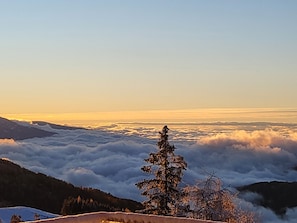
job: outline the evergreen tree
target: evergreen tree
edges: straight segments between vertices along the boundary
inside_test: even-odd
[[[160,138],[157,144],[159,149],[156,153],[150,153],[149,157],[145,161],[149,164],[142,167],[141,169],[146,173],[154,175],[154,178],[144,180],[136,184],[137,187],[142,190],[142,195],[146,196],[147,200],[143,202],[145,208],[143,212],[145,213],[161,215],[175,215],[178,204],[180,193],[178,186],[181,181],[183,173],[187,166],[187,165],[182,156],[175,155],[174,151],[175,149],[174,145],[170,145],[168,141],[168,127],[164,126],[161,132],[159,132]]]

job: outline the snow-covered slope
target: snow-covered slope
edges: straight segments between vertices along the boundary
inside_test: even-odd
[[[35,217],[39,216],[40,219],[46,219],[51,218],[59,216],[57,215],[43,211],[34,208],[26,207],[19,206],[17,207],[12,207],[4,208],[0,208],[0,223],[9,223],[13,215],[21,216],[21,219],[24,221],[30,221],[35,220]]]
[[[175,217],[150,215],[131,213],[119,212],[98,212],[94,213],[91,213],[72,216],[66,216],[55,218],[45,220],[29,222],[32,223],[70,223],[126,223],[130,222],[139,223],[196,223],[219,223],[218,221],[214,222],[215,221],[207,221],[195,219],[183,218],[179,218]]]
[[[22,221],[33,223],[81,223],[102,223],[117,222],[124,223],[128,222],[141,223],[194,223],[214,223],[213,221],[207,221],[194,219],[184,218],[176,218],[176,217],[149,215],[132,213],[120,212],[99,212],[91,213],[69,216],[63,216],[63,217],[50,213],[33,208],[20,206],[18,207],[0,208],[0,223],[9,223],[12,215],[21,216]],[[36,216],[37,214],[41,220],[34,221]],[[216,223],[220,223],[216,221]]]

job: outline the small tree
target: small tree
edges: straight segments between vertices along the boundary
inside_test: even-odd
[[[17,223],[22,222],[21,216],[17,215],[13,214],[15,215],[12,215],[10,222],[11,223]]]
[[[239,208],[235,201],[236,195],[225,189],[222,186],[221,180],[211,175],[205,180],[197,182],[197,184],[193,186],[188,186],[183,189],[183,197],[182,201],[184,209],[183,215],[194,218],[209,220],[222,221],[230,223],[254,223],[259,221],[253,213],[248,211],[245,211]]]
[[[161,132],[159,132],[160,138],[157,144],[159,149],[156,153],[150,153],[149,157],[145,161],[149,164],[140,168],[146,173],[155,175],[153,179],[146,179],[136,184],[137,187],[142,190],[142,194],[148,198],[143,204],[145,208],[143,212],[145,213],[161,215],[172,215],[176,213],[176,210],[180,196],[180,192],[178,186],[181,181],[183,173],[187,166],[187,165],[182,156],[175,155],[174,151],[175,149],[174,145],[170,145],[168,141],[168,127],[164,126]]]
[[[61,214],[64,215],[78,214],[85,213],[100,211],[113,211],[113,209],[112,208],[107,206],[108,205],[103,205],[99,203],[95,200],[91,199],[85,199],[79,196],[76,198],[72,197],[68,197],[70,198],[64,200],[61,211]]]

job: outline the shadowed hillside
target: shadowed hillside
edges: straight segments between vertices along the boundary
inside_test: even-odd
[[[126,209],[126,208],[132,211],[142,208],[141,204],[131,200],[118,198],[96,189],[75,187],[71,184],[65,182],[45,175],[40,173],[34,173],[11,162],[6,160],[0,159],[0,207],[13,206],[28,206],[44,210],[53,213],[60,214],[64,200],[71,198],[82,198],[86,200],[93,201],[99,204],[99,210],[105,210],[110,211]]]
[[[257,193],[261,195],[262,197],[263,198],[259,200],[259,205],[272,209],[275,213],[279,215],[283,215],[286,213],[286,209],[289,208],[297,207],[297,182],[280,182],[275,181],[271,182],[262,182],[249,185],[238,188],[241,192],[243,192],[248,191]]]
[[[24,126],[17,124],[17,123],[4,118],[0,118],[0,139],[7,139],[22,140],[37,137],[39,138],[51,136],[55,134],[57,134],[56,133],[45,131],[37,128]]]

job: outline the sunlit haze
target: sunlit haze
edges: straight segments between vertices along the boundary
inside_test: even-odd
[[[297,123],[297,110],[293,109],[233,109],[213,109],[179,110],[167,110],[145,111],[106,112],[86,113],[70,113],[48,114],[4,114],[7,118],[25,121],[40,120],[61,124],[88,127],[96,127],[108,124],[109,123],[133,123],[137,122],[148,123],[161,123],[165,124],[174,123],[193,123],[216,122],[267,122],[290,123]]]
[[[32,1],[0,1],[0,8],[0,50],[0,98],[1,104],[0,115],[9,118],[25,120],[43,120],[69,124],[97,125],[105,121],[147,121],[170,122],[229,121],[256,121],[297,122],[296,114],[297,52],[297,1],[292,0],[210,1],[177,1],[173,0],[157,1],[67,1],[63,0],[43,1]]]

